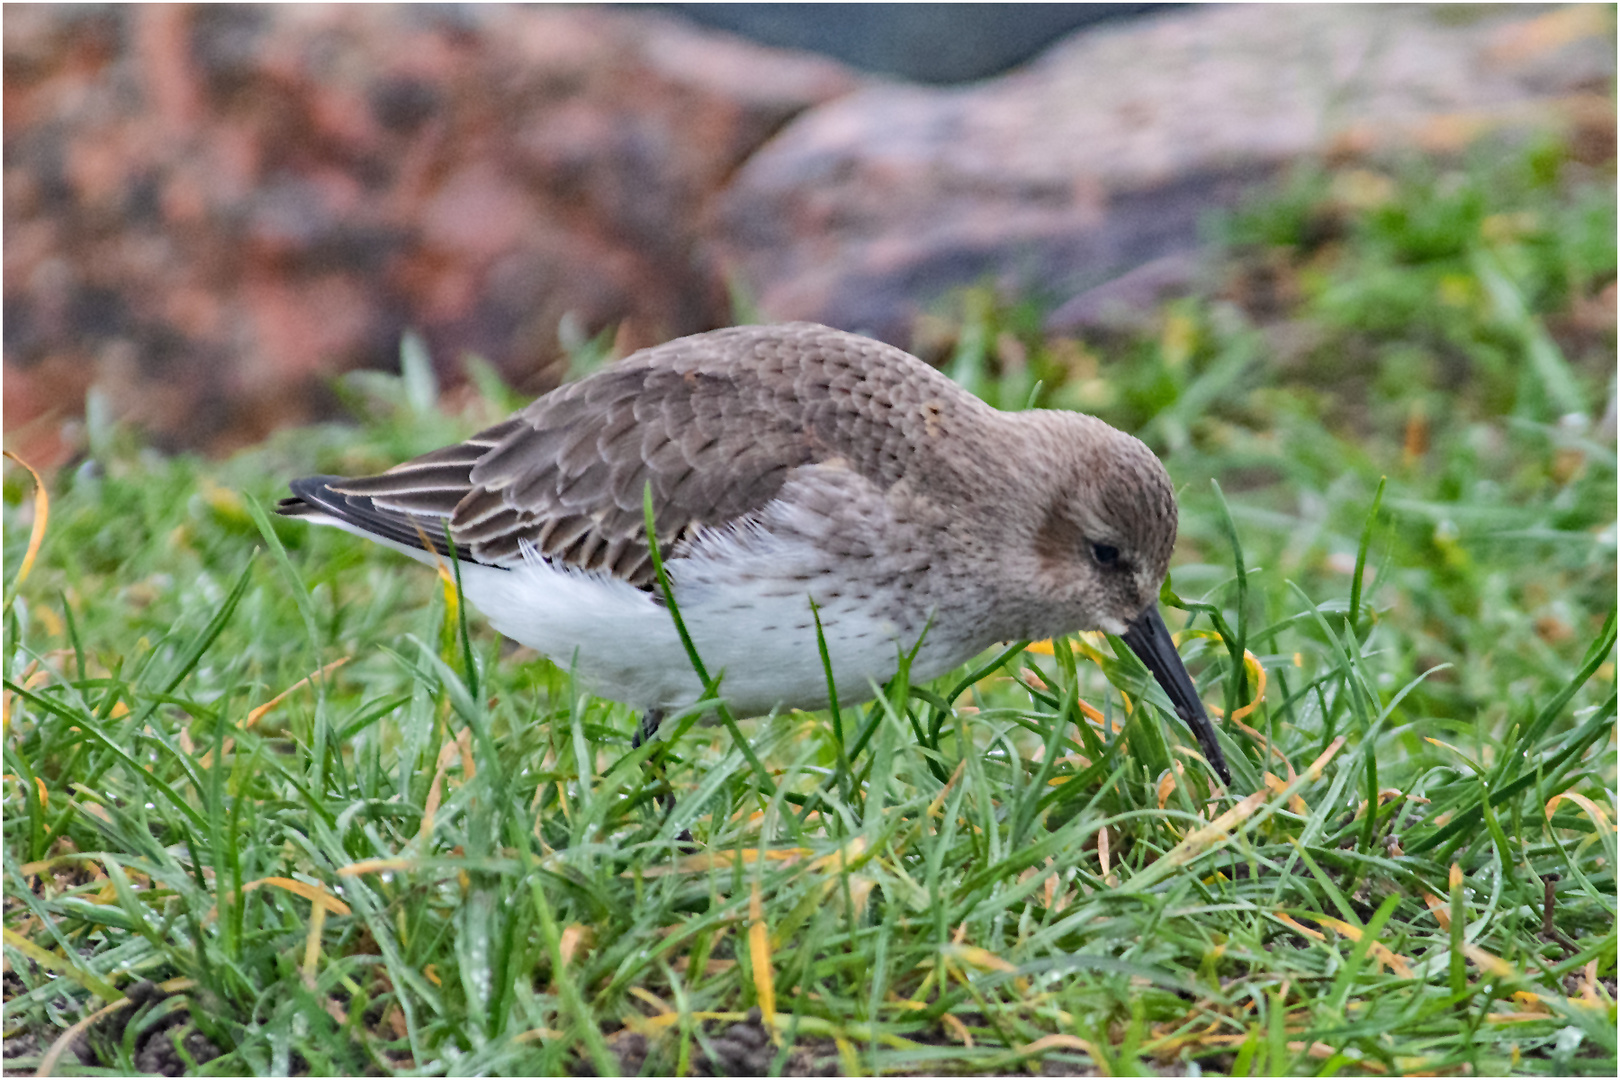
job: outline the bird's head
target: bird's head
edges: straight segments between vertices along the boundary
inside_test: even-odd
[[[1046,606],[1055,624],[1042,628],[1051,634],[1098,629],[1121,637],[1154,675],[1222,778],[1230,783],[1228,768],[1196,690],[1162,620],[1157,603],[1177,536],[1178,515],[1174,489],[1162,462],[1139,440],[1094,418],[1074,413],[1045,413],[1037,421],[1038,440],[1051,467],[1035,503],[1041,508],[1029,534],[1039,587],[1046,591]]]
[[[1120,636],[1149,607],[1156,604],[1177,536],[1177,507],[1170,479],[1159,459],[1140,441],[1088,415],[1053,412],[1039,415],[1044,475],[1037,479],[1036,510],[1027,534],[1044,599],[1066,624],[1052,632],[1101,629]]]

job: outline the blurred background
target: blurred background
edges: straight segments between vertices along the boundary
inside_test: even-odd
[[[1039,305],[1042,335],[1081,340],[1146,317],[1167,297],[1235,287],[1207,270],[1202,222],[1305,162],[1342,169],[1412,154],[1445,156],[1551,132],[1571,162],[1613,170],[1614,14],[1606,7],[1025,5],[219,6],[7,4],[4,22],[4,415],[7,445],[43,467],[69,461],[84,448],[86,400],[97,424],[126,421],[158,448],[230,452],[282,427],[343,414],[335,376],[358,368],[396,370],[403,332],[420,331],[446,388],[464,380],[463,356],[478,354],[526,396],[565,378],[569,348],[604,334],[617,352],[747,319],[810,319],[880,337],[940,360],[956,332],[940,305],[969,285]],[[1596,348],[1613,350],[1613,274],[1576,299],[1597,306]]]
[[[1616,10],[1613,5],[4,5],[4,1064],[109,1074],[1615,1073]],[[617,704],[581,698],[567,670],[500,640],[431,575],[379,544],[265,514],[290,479],[372,473],[473,434],[524,401],[631,349],[739,321],[810,319],[888,339],[995,406],[1079,408],[1138,436],[1164,460],[1178,494],[1178,544],[1166,606],[1180,649],[1245,765],[1277,794],[1210,866],[1170,885],[1202,800],[1151,713],[1068,733],[1069,700],[1119,720],[1139,676],[1096,649],[1042,648],[867,713],[850,769],[841,721],[795,714],[741,721],[784,799],[761,803],[727,731],[700,727],[635,786],[620,750],[637,720]],[[653,810],[669,793],[712,852],[876,837],[841,893],[819,861],[753,864],[751,903],[720,883],[740,862],[656,879],[672,856]],[[534,835],[546,861],[490,855],[494,838]],[[1391,943],[1382,959],[1283,912]],[[1087,908],[1120,881],[1164,901]],[[756,1020],[773,985],[786,1047]]]

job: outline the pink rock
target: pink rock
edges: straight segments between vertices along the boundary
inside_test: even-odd
[[[460,378],[462,354],[477,351],[529,392],[545,390],[561,375],[558,323],[566,314],[590,334],[619,322],[629,346],[730,322],[725,282],[699,249],[706,206],[741,161],[793,115],[858,85],[842,67],[822,59],[758,47],[651,13],[589,8],[306,6],[8,9],[5,25],[5,346],[7,431],[41,421],[59,426],[80,412],[87,385],[102,383],[120,416],[143,425],[160,445],[230,448],[333,407],[324,382],[350,367],[397,368],[398,341],[407,327],[423,331],[446,384]]]
[[[718,202],[714,249],[773,319],[813,319],[907,344],[915,316],[951,288],[989,279],[1013,295],[1072,296],[1142,264],[1192,248],[1207,212],[1234,202],[1288,161],[1327,154],[1372,154],[1404,146],[1448,153],[1489,131],[1568,125],[1593,108],[1614,119],[1607,88],[1615,70],[1611,18],[1602,8],[1482,9],[1290,4],[1193,6],[1074,34],[1022,70],[974,85],[940,88],[877,83],[804,113],[750,159]]]

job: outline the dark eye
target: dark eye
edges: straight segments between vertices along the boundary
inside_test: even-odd
[[[1107,567],[1115,565],[1119,558],[1119,552],[1116,547],[1104,544],[1094,543],[1091,547],[1093,556],[1100,565]]]

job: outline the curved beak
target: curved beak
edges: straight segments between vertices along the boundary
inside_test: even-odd
[[[1232,783],[1228,766],[1202,702],[1161,617],[1157,604],[1153,602],[1127,628],[1121,638],[1146,666],[1167,694],[1177,713],[1194,734],[1206,758],[1226,784]]]

